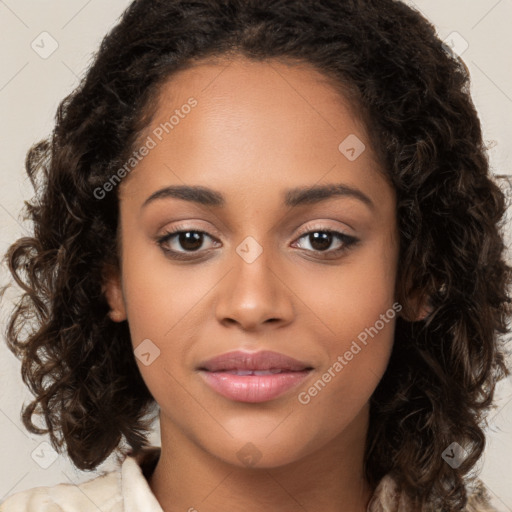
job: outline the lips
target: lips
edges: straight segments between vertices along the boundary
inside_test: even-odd
[[[210,359],[200,364],[198,370],[205,383],[214,391],[228,399],[241,402],[263,402],[271,400],[280,396],[305,380],[314,368],[309,364],[279,353],[270,351],[262,351],[254,353],[239,351],[234,351]]]
[[[257,372],[266,371],[302,371],[313,367],[308,364],[280,353],[269,351],[262,351],[254,353],[239,351],[234,351],[217,356],[201,364],[199,369],[213,372],[224,371],[253,371]]]

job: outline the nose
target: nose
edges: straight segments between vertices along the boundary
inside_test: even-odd
[[[226,326],[235,325],[247,331],[256,331],[270,324],[276,328],[281,327],[293,321],[294,313],[293,293],[290,287],[290,283],[286,283],[286,275],[272,256],[270,251],[264,250],[254,261],[235,253],[232,260],[234,266],[217,288],[217,297],[215,314],[218,321]]]

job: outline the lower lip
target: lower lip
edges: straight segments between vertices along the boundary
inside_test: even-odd
[[[225,397],[235,401],[257,403],[271,400],[280,396],[289,390],[297,386],[307,378],[311,372],[310,370],[298,371],[267,375],[255,375],[243,376],[232,374],[225,372],[211,372],[202,370],[200,373],[208,385],[216,392]]]

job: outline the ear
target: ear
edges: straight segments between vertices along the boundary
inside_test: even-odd
[[[105,265],[103,272],[103,276],[102,291],[110,307],[109,317],[115,322],[120,322],[126,320],[127,318],[121,281],[120,272],[119,270],[111,265]]]
[[[427,290],[418,288],[414,289],[410,286],[411,279],[409,279],[408,286],[404,289],[395,289],[400,302],[403,307],[399,314],[403,319],[409,322],[417,322],[425,320],[428,315],[433,311],[430,295]]]
[[[415,322],[422,321],[433,311],[432,307],[430,303],[430,297],[416,293],[409,296],[410,310],[411,321]]]

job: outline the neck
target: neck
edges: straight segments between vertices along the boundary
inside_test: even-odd
[[[161,434],[162,448],[161,455],[154,472],[149,479],[149,485],[164,511],[217,512],[221,510],[243,510],[247,512],[262,512],[270,509],[286,512],[306,511],[339,512],[366,512],[372,491],[363,473],[364,451],[368,417],[368,411],[366,407],[351,425],[337,437],[325,444],[321,449],[293,462],[282,466],[269,468],[241,467],[230,464],[208,453],[186,436],[170,422],[161,421]]]

